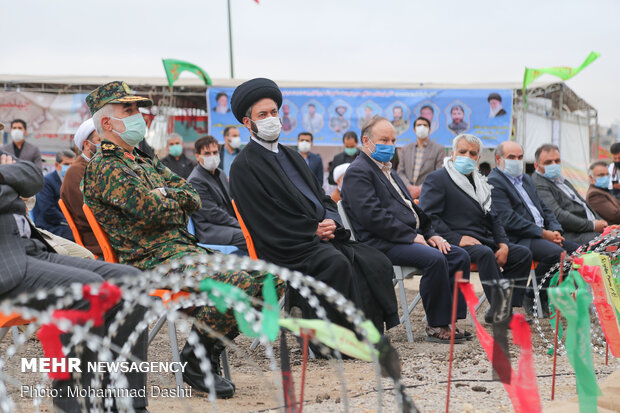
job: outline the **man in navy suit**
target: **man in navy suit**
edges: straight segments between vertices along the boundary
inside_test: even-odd
[[[495,153],[497,167],[492,170],[488,178],[489,182],[493,187],[492,191],[493,209],[500,218],[511,242],[524,246],[530,249],[534,260],[539,262],[536,271],[536,277],[540,279],[559,260],[561,253],[565,250],[570,253],[580,246],[574,242],[564,239],[562,227],[551,210],[545,205],[539,197],[532,180],[528,175],[523,173],[523,150],[517,142],[506,141],[497,146]],[[532,302],[534,295],[533,290],[527,289],[523,307],[530,313],[533,307]],[[541,301],[546,302],[546,295],[543,290],[541,294]],[[543,305],[544,313],[547,308]]]
[[[482,147],[480,139],[470,134],[461,134],[453,139],[452,156],[444,158],[443,167],[429,174],[425,180],[420,197],[420,207],[431,216],[433,226],[437,232],[451,243],[459,246],[467,251],[472,262],[477,264],[484,291],[490,303],[493,299],[490,282],[504,278],[521,279],[515,284],[524,286],[531,267],[532,255],[526,247],[510,243],[499,218],[492,210],[491,188],[484,177],[476,169]],[[512,306],[522,306],[523,288],[516,288],[513,294]],[[492,323],[492,314],[488,310],[484,321]]]
[[[469,279],[470,263],[468,254],[462,249],[446,241],[433,230],[430,219],[414,202],[405,185],[391,167],[391,162],[395,149],[395,129],[386,118],[375,116],[364,125],[362,132],[363,150],[348,168],[342,189],[343,203],[358,241],[365,243],[382,251],[394,265],[411,266],[423,269],[423,276],[420,283],[420,292],[427,317],[427,341],[450,343],[450,330],[453,278],[455,271],[462,271],[465,279]],[[464,301],[461,296],[457,310],[458,319],[467,317]],[[457,343],[471,337],[470,333],[456,330]]]
[[[323,184],[323,162],[321,156],[317,154],[310,152],[312,147],[313,139],[313,135],[309,132],[301,132],[298,136],[298,140],[297,145],[298,151],[305,161],[318,181],[320,186],[324,185]]]
[[[60,197],[60,192],[64,175],[76,158],[75,153],[68,150],[62,150],[56,154],[55,170],[51,172],[44,177],[44,188],[36,195],[36,203],[33,209],[33,217],[35,223],[38,227],[69,240],[74,241],[72,232],[58,204]]]

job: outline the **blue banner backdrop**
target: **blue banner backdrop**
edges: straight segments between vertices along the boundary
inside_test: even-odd
[[[348,129],[359,133],[365,121],[375,115],[382,115],[392,122],[396,130],[397,145],[402,146],[415,140],[413,123],[417,117],[421,116],[431,120],[431,139],[449,147],[453,138],[460,133],[471,133],[481,138],[486,146],[493,147],[510,138],[512,106],[512,90],[508,89],[343,89],[321,88],[282,88],[283,104],[280,111],[283,127],[279,142],[286,144],[295,144],[299,132],[308,131],[314,134],[314,145],[337,146],[342,145],[342,136]],[[233,116],[229,104],[234,88],[209,87],[206,92],[209,105],[209,129],[212,136],[223,142],[223,130],[228,126],[239,126],[243,143],[247,143],[250,133]]]

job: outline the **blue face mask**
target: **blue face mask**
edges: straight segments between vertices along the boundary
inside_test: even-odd
[[[503,171],[505,173],[510,176],[515,177],[515,178],[523,174],[523,161],[521,160],[509,159],[505,159],[505,165]]]
[[[65,175],[70,166],[71,165],[67,165],[63,164],[61,167],[60,175],[64,178]]]
[[[604,189],[608,189],[610,183],[610,179],[609,175],[605,175],[607,176],[597,177],[594,185],[599,188]]]
[[[456,170],[460,173],[464,175],[468,175],[472,173],[475,169],[476,165],[475,161],[469,157],[465,156],[456,156],[456,158],[454,161],[454,166]]]
[[[371,155],[372,158],[379,162],[383,162],[385,163],[390,162],[394,155],[396,149],[395,145],[377,144],[372,143],[375,145],[375,148]]]
[[[551,164],[545,166],[545,172],[543,176],[549,179],[554,180],[561,176],[562,166],[561,164]]]
[[[118,120],[123,122],[125,126],[125,131],[120,133],[114,130],[112,131],[117,134],[129,145],[133,147],[137,146],[144,138],[147,130],[146,124],[143,117],[141,113],[137,113],[137,114],[120,119],[119,118],[111,117],[113,119]]]

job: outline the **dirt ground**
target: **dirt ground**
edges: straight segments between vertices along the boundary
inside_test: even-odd
[[[309,360],[307,369],[303,408],[305,412],[337,412],[346,410],[358,412],[398,411],[392,380],[383,379],[378,382],[374,367],[371,363],[349,360],[342,362],[334,360]],[[149,411],[154,413],[212,411],[225,412],[276,411],[283,405],[278,372],[271,372],[263,346],[250,351],[251,339],[240,337],[235,340],[236,348],[229,349],[229,361],[237,391],[232,399],[218,400],[214,406],[205,398],[193,392],[192,397],[180,398],[149,397]],[[404,326],[399,326],[389,331],[388,335],[400,354],[403,380],[409,394],[421,412],[445,412],[449,346],[424,342],[423,310],[420,304],[411,316],[415,342],[408,343]],[[453,372],[453,385],[451,391],[450,412],[513,412],[509,398],[501,383],[492,380],[491,365],[475,337],[471,342],[456,345]],[[16,411],[34,412],[33,399],[20,396],[20,385],[50,384],[43,380],[41,374],[21,373],[19,363],[20,357],[43,357],[38,341],[31,340],[20,354],[12,358],[4,370],[10,375],[9,394],[16,404]],[[544,407],[549,407],[551,390],[552,356],[547,355],[538,332],[533,326],[533,340],[538,389]],[[556,400],[568,400],[576,395],[575,376],[566,356],[559,356],[557,365]],[[149,348],[149,361],[171,361],[167,330],[164,326]],[[301,381],[301,350],[291,335],[289,342],[296,395],[298,400]],[[594,353],[594,364],[598,381],[604,380],[620,366],[611,355],[607,366],[603,356]],[[149,374],[147,387],[175,388],[174,374]],[[418,279],[406,280],[408,301],[418,293]],[[178,327],[180,347],[184,342],[190,326],[182,321]],[[51,412],[51,399],[44,399],[39,411]],[[541,323],[548,339],[552,337],[549,322]],[[474,331],[468,320],[459,322],[459,327]],[[0,350],[3,354],[10,341],[7,336],[0,344]],[[511,345],[512,362],[514,367],[518,350]],[[481,295],[481,288],[473,276],[474,284]],[[379,401],[379,383],[384,390]],[[277,344],[274,349],[275,357],[279,361]],[[477,314],[480,319],[483,315],[482,308]],[[347,392],[343,391],[343,378]]]

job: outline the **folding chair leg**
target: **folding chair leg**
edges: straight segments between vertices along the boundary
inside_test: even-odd
[[[536,307],[538,319],[543,317],[542,306],[538,289],[536,276],[535,271],[536,270],[531,270],[530,275],[530,276],[532,283],[532,287],[533,287],[536,300]]]
[[[250,346],[250,350],[251,350],[255,349],[258,345],[259,343],[259,339],[257,338],[255,338],[251,344]],[[285,296],[283,296],[279,301],[279,307],[281,311],[285,304]]]
[[[479,299],[479,300],[475,307],[475,311],[477,312],[478,310],[484,303],[487,299],[485,294],[483,294]],[[470,314],[470,322],[473,328],[474,327],[475,329],[475,324],[473,320],[473,316],[472,318]]]
[[[155,325],[151,330],[149,333],[148,338],[148,345],[150,345],[153,340],[160,330],[163,325],[166,321],[166,315],[164,314],[165,315],[161,316]]]
[[[168,327],[172,357],[174,362],[180,362],[180,355],[176,330],[176,326],[174,321],[168,319]],[[181,370],[174,373],[175,375],[176,383],[179,388],[183,388],[183,379]]]
[[[411,326],[410,313],[408,310],[408,306],[406,296],[405,288],[403,280],[402,269],[399,267],[395,267],[394,270],[395,276],[398,286],[401,304],[403,315],[407,336],[408,342],[413,342],[413,335]]]
[[[224,349],[221,354],[222,367],[225,379],[231,380],[231,375],[230,370],[227,353],[226,349]]]
[[[11,330],[13,337],[14,342],[17,342],[17,340],[20,334],[19,330],[17,326],[13,326],[12,325]]]

